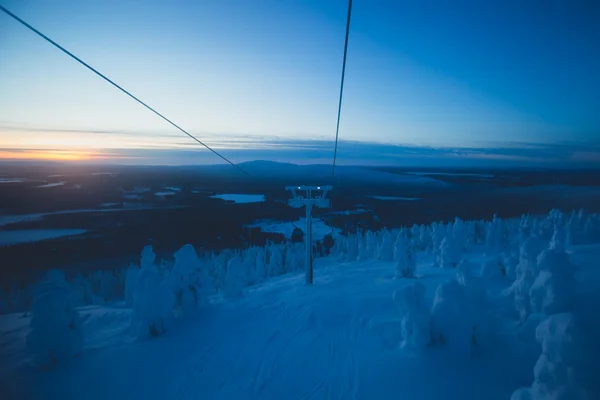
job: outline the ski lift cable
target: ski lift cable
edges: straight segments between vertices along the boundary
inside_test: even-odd
[[[131,93],[116,83],[75,55],[23,20],[0,4],[0,10],[20,23],[57,48],[78,62],[127,95],[139,103],[171,125],[216,155],[229,164],[236,168],[243,173],[249,176],[250,174],[221,154],[179,126]]]
[[[349,0],[348,5],[348,10],[345,40],[342,69],[340,89],[337,118],[336,132],[335,141],[333,161],[332,172],[332,177],[336,176],[335,175],[335,170],[336,164],[339,133],[340,120],[342,103],[344,83],[346,64],[347,53],[349,34],[351,18],[352,0]]]

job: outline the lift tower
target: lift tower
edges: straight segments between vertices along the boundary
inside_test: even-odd
[[[332,186],[289,186],[285,189],[290,191],[293,197],[287,202],[291,207],[298,208],[306,207],[306,219],[305,242],[306,246],[305,269],[305,283],[310,286],[313,282],[313,275],[312,228],[312,207],[326,208],[330,207],[330,200],[326,199],[327,193],[332,190]]]

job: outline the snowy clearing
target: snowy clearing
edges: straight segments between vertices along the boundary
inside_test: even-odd
[[[296,226],[304,232],[306,231],[306,218],[301,218],[297,221],[293,222],[271,221],[273,220],[259,221],[247,226],[251,228],[260,228],[262,232],[276,233],[280,233],[284,235],[286,239],[290,239]],[[321,219],[313,218],[312,221],[313,236],[314,240],[320,240],[329,234],[337,235],[339,233],[339,229],[330,227]]]
[[[412,201],[421,200],[421,198],[398,197],[390,196],[368,196],[371,198],[384,201]]]
[[[80,235],[87,232],[87,230],[77,229],[28,229],[26,230],[0,231],[0,246],[13,245],[23,243],[34,242],[51,239],[68,236]]]
[[[60,182],[44,184],[44,185],[37,186],[37,188],[50,188],[55,187],[62,186],[66,184],[66,181],[62,181]]]
[[[220,199],[238,204],[250,203],[263,202],[265,201],[265,195],[249,194],[219,194],[217,195],[209,196],[212,198]]]

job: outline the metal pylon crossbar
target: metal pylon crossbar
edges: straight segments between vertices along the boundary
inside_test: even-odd
[[[313,284],[312,241],[312,207],[326,208],[330,207],[330,200],[326,198],[327,193],[332,190],[332,186],[289,186],[285,189],[290,191],[293,197],[287,202],[291,207],[298,208],[306,207],[306,226],[305,239],[306,247],[305,270],[305,281],[307,285]]]

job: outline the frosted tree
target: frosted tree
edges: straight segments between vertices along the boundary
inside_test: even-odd
[[[286,272],[284,268],[283,259],[282,255],[280,251],[277,246],[272,245],[269,250],[269,255],[270,253],[268,268],[270,276],[278,276],[282,275]]]
[[[91,305],[96,303],[96,299],[94,295],[90,281],[84,278],[81,274],[77,274],[73,281],[73,286],[74,294],[77,304],[81,306],[84,305]]]
[[[453,279],[439,285],[436,291],[433,304],[431,311],[431,328],[432,338],[435,343],[446,345],[459,354],[466,355],[470,354],[474,339],[474,327],[468,316],[463,311],[465,307],[465,294],[463,286]]]
[[[499,256],[493,256],[487,258],[483,263],[481,270],[481,276],[484,278],[494,280],[499,280],[503,279],[506,274],[505,266],[503,265]]]
[[[423,347],[431,342],[430,319],[430,315],[425,303],[425,293],[426,289],[424,285],[420,283],[416,283],[398,290],[393,293],[393,300],[398,307],[402,315],[401,327],[402,335],[402,341],[400,345],[401,348],[408,347]]]
[[[457,267],[462,258],[462,252],[460,246],[456,241],[451,233],[443,239],[440,248],[440,253],[438,259],[438,266],[445,268],[453,268]]]
[[[430,251],[431,249],[431,234],[429,231],[428,227],[424,225],[421,225],[420,228],[419,238],[420,237],[421,250],[425,250]]]
[[[366,252],[365,255],[366,259],[373,259],[375,256],[375,252],[377,248],[378,244],[378,240],[377,237],[373,231],[368,231],[365,235],[365,243],[366,247],[365,248]]]
[[[138,276],[133,296],[133,309],[130,328],[132,335],[138,338],[142,338],[150,336],[155,337],[165,333],[170,326],[173,318],[173,307],[176,300],[172,290],[172,286],[170,280],[162,280],[154,263],[156,257],[151,246],[145,246],[142,253],[141,267]]]
[[[395,242],[394,251],[394,258],[396,261],[396,277],[401,278],[410,278],[414,277],[414,273],[416,269],[416,265],[412,248],[407,242],[407,240],[401,233],[397,238]]]
[[[569,261],[566,254],[554,248],[549,248],[540,254],[538,258],[538,267],[539,273],[536,278],[530,289],[529,294],[532,312],[548,315],[556,313],[567,312],[572,309],[573,302],[576,283],[574,278],[575,268]]]
[[[501,261],[504,268],[506,277],[514,281],[516,278],[516,270],[517,266],[519,263],[519,259],[516,255],[512,254],[507,254],[509,255],[504,255]]]
[[[543,248],[543,243],[536,237],[530,237],[521,245],[519,263],[516,268],[516,280],[511,287],[508,293],[514,295],[515,307],[520,316],[522,321],[525,321],[531,312],[530,298],[529,291],[535,280],[538,272],[537,259]]]
[[[101,271],[100,292],[100,296],[104,302],[108,302],[116,300],[119,296],[119,292],[118,288],[119,284],[118,280],[113,271],[107,270],[105,271]]]
[[[80,318],[76,307],[74,295],[72,289],[65,279],[64,273],[57,270],[49,270],[43,282],[37,287],[32,307],[32,317],[30,323],[30,332],[27,337],[27,348],[32,356],[33,364],[39,367],[48,367],[80,354],[83,346],[83,336]]]
[[[394,240],[391,232],[387,230],[384,230],[381,232],[382,240],[380,247],[379,245],[377,258],[381,261],[390,262],[394,260]]]
[[[227,271],[225,279],[225,283],[223,292],[225,296],[235,298],[243,296],[243,289],[246,285],[245,284],[245,274],[243,268],[242,261],[239,256],[235,256],[230,259],[227,265]]]
[[[256,255],[255,269],[256,271],[257,282],[259,282],[263,280],[266,276],[266,265],[265,261],[264,252],[262,251],[258,251]]]
[[[364,262],[370,259],[371,253],[368,247],[368,237],[366,234],[365,236],[357,235],[355,241],[356,239],[356,245],[351,245],[351,251],[348,252],[348,259],[353,261]]]
[[[134,296],[134,292],[136,287],[138,276],[140,269],[137,265],[131,264],[126,273],[125,278],[125,299],[128,305],[133,305]]]
[[[581,385],[580,371],[582,351],[580,339],[580,329],[577,325],[574,316],[569,313],[553,314],[541,323],[536,329],[536,338],[542,348],[542,352],[534,367],[534,381],[532,387],[520,389],[513,393],[510,400],[543,400],[547,399],[584,400],[592,398]]]
[[[466,250],[469,241],[467,229],[467,225],[460,218],[456,217],[451,230],[452,234],[461,250],[464,251]]]
[[[554,232],[552,237],[549,243],[550,248],[553,248],[559,251],[565,251],[567,248],[567,231],[565,227],[558,224],[556,224],[554,228]]]
[[[198,299],[197,287],[193,284],[192,277],[193,273],[199,268],[199,261],[195,250],[192,245],[186,244],[174,253],[174,257],[175,261],[170,276],[171,286],[175,299],[175,308],[185,313],[194,309],[197,305],[197,297]]]

